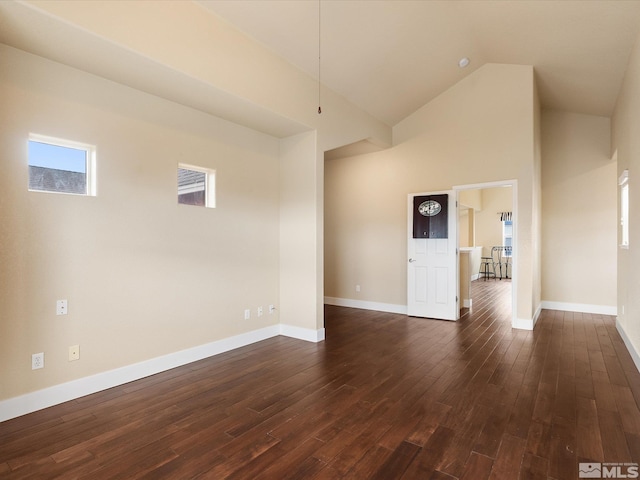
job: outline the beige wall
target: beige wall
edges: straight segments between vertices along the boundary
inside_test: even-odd
[[[630,231],[630,243],[628,249],[618,249],[617,257],[618,277],[618,289],[617,302],[619,323],[634,350],[637,366],[640,358],[640,287],[640,249],[638,243],[640,239],[640,224],[638,220],[637,207],[640,203],[640,192],[638,178],[640,170],[640,114],[640,35],[636,42],[612,119],[612,151],[617,151],[617,174],[620,175],[624,169],[629,169]]]
[[[543,282],[542,297],[544,301],[616,307],[616,226],[617,222],[616,163],[610,157],[610,122],[608,118],[553,111],[544,111],[542,118],[543,154],[542,199],[542,268]]]
[[[469,189],[467,190],[461,190],[458,196],[459,204],[462,205],[473,208],[477,210],[482,210],[482,189]]]
[[[323,329],[323,151],[367,139],[382,144],[391,143],[391,128],[323,88],[323,115],[317,115],[318,82],[192,2],[34,2],[1,6],[23,28],[37,28],[56,35],[57,42],[25,42],[25,47],[69,65],[80,66],[101,77],[149,90],[162,98],[179,99],[199,111],[0,45],[1,157],[6,173],[0,180],[1,229],[0,358],[3,365],[0,400],[53,385],[276,324],[302,329],[303,338]],[[98,145],[98,196],[93,199],[26,193],[26,136],[30,131]],[[176,165],[179,161],[217,169],[218,208],[206,211],[175,205]],[[220,110],[234,119],[278,124],[274,130],[304,132],[281,140],[203,113]],[[69,315],[63,319],[51,315],[57,298],[69,299]],[[45,350],[46,369],[31,372],[30,354]],[[67,362],[67,346],[81,345],[81,362]],[[279,306],[274,315],[255,318],[255,308],[272,304]],[[151,86],[140,79],[154,72],[163,72]],[[242,320],[245,307],[254,310],[251,321]],[[136,18],[136,28],[126,28],[126,18]]]
[[[0,275],[0,361],[3,365],[1,399],[278,323],[278,314],[255,317],[255,307],[279,303],[279,141],[267,136],[7,47],[0,46],[0,154],[4,172],[0,179],[1,224]],[[27,192],[26,146],[30,131],[97,145],[97,197],[85,197]],[[206,209],[176,204],[176,178],[178,161],[215,169],[217,173],[217,209]],[[46,369],[31,372],[30,353],[45,351]],[[82,361],[70,363],[67,359],[67,347],[80,343]],[[69,315],[55,316],[56,299],[69,299]],[[254,308],[253,319],[244,321],[243,309]]]
[[[459,212],[459,229],[458,234],[460,247],[466,247],[475,246],[475,211],[482,209],[482,203],[481,190],[477,189],[463,190],[458,192]]]
[[[406,305],[407,194],[448,189],[454,186],[516,179],[522,187],[518,189],[518,205],[521,219],[519,237],[524,246],[531,244],[534,138],[533,71],[531,67],[487,64],[428,104],[394,128],[394,147],[386,151],[353,157],[327,161],[325,167],[325,295],[332,297],[401,305]],[[523,248],[518,261],[523,280],[518,291],[519,317],[531,320],[534,310],[532,296],[532,266],[534,261],[531,248]],[[361,285],[361,292],[355,292],[355,285]]]
[[[474,245],[474,236],[473,238],[474,230],[474,211],[467,208],[459,208],[459,223],[458,227],[459,245],[461,247],[469,247]]]
[[[22,5],[4,6],[9,12],[9,18],[14,15],[41,29],[49,28],[58,22],[74,26],[75,37],[62,35],[63,27],[51,30],[69,42],[63,46],[54,44],[52,49],[38,48],[62,63],[90,68],[92,72],[125,84],[131,81],[130,71],[150,61],[174,72],[170,86],[153,92],[161,96],[177,85],[215,96],[223,111],[233,116],[247,108],[254,116],[263,115],[276,121],[288,121],[303,125],[299,133],[315,127],[321,131],[319,142],[324,151],[369,138],[389,144],[391,131],[388,126],[349,104],[341,97],[326,89],[322,91],[323,114],[318,116],[318,82],[227,22],[195,2],[176,0],[145,2],[134,0],[79,2],[72,0],[26,0]],[[203,108],[211,106],[207,98],[197,98],[193,103]],[[137,88],[155,88],[146,82],[134,80]],[[100,61],[88,63],[84,57],[94,54]],[[128,62],[132,57],[134,64],[125,64],[132,68],[122,69],[118,62]],[[123,47],[120,51],[109,49],[110,44]],[[86,31],[87,38],[79,36]],[[209,90],[202,90],[202,84]]]
[[[0,360],[3,364],[0,400],[277,324],[304,329],[303,336],[323,329],[322,232],[322,161],[315,131],[280,140],[9,47],[0,46],[0,75],[2,162],[6,174],[0,178],[2,217],[0,289]],[[97,146],[98,196],[90,198],[27,192],[26,143],[29,132],[86,142]],[[179,161],[211,168],[217,171],[217,209],[201,209],[176,204],[176,171]],[[329,127],[321,127],[323,145],[330,145],[366,135],[367,130],[334,95],[327,98]],[[30,354],[45,351],[46,369],[37,371],[30,370]],[[55,317],[55,300],[69,299],[69,316]],[[67,346],[81,344],[81,362],[67,362]],[[256,308],[277,305],[276,314],[256,318]],[[251,321],[242,319],[245,308],[253,309]]]
[[[280,180],[281,184],[280,199],[280,265],[282,290],[280,299],[281,319],[284,324],[316,330],[324,327],[322,315],[318,316],[316,299],[318,294],[316,285],[322,285],[321,277],[317,282],[316,255],[317,250],[318,218],[322,218],[316,213],[317,193],[316,132],[310,132],[289,138],[281,142],[280,159]],[[311,245],[313,249],[307,247]]]
[[[533,143],[532,148],[534,153],[533,160],[533,178],[532,207],[533,217],[531,222],[533,231],[531,240],[532,246],[532,311],[534,315],[539,314],[542,303],[542,258],[543,254],[542,247],[542,161],[542,129],[541,125],[542,113],[537,83],[534,87],[533,93],[534,97]]]
[[[313,278],[315,298],[304,307],[304,315],[295,315],[295,324],[323,326],[323,213],[323,152],[364,140],[383,146],[391,144],[391,128],[347,102],[344,98],[323,87],[321,93],[323,114],[318,116],[318,82],[222,19],[193,2],[175,1],[155,2],[121,1],[117,2],[33,1],[0,3],[0,10],[11,20],[9,26],[32,34],[16,36],[17,47],[100,76],[256,129],[263,129],[283,139],[281,154],[287,155],[287,138],[315,130],[317,139],[301,153],[303,163],[312,162],[303,173],[310,177],[298,180],[309,188],[297,199],[292,195],[301,189],[284,184],[287,199],[305,205],[304,222],[314,222],[313,234],[298,238],[296,249],[301,256],[315,259],[315,269],[308,275]],[[310,299],[300,282],[280,285],[282,298]],[[283,222],[298,220],[299,216],[284,216]],[[314,192],[314,202],[309,204],[307,192]],[[279,250],[287,255],[290,250],[284,243]],[[283,228],[296,229],[296,222]],[[50,42],[41,42],[40,38],[51,38]]]
[[[491,256],[491,247],[502,245],[503,241],[502,236],[502,223],[500,219],[499,212],[512,211],[513,205],[513,194],[512,187],[507,186],[501,187],[489,188],[480,190],[482,201],[482,210],[476,211],[475,215],[476,237],[476,246],[483,246],[482,255],[487,256]]]

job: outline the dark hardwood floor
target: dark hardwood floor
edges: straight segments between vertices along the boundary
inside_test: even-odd
[[[511,329],[509,281],[473,282],[474,306],[457,323],[337,307],[326,307],[326,341],[318,344],[278,337],[0,424],[0,477],[8,479],[44,478],[147,479],[340,479],[578,479],[578,462],[640,462],[640,377],[616,330],[613,317],[544,310],[534,332]]]

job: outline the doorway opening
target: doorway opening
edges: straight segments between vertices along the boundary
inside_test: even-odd
[[[481,285],[473,282],[496,282],[496,287],[502,291],[509,290],[511,301],[511,325],[516,328],[517,296],[517,257],[518,253],[517,234],[517,180],[509,180],[470,185],[455,186],[459,210],[458,219],[458,249],[460,253],[460,268],[459,283],[461,302],[460,309],[473,308],[473,292]],[[489,286],[483,284],[484,291]]]

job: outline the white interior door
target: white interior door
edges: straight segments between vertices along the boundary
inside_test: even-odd
[[[456,195],[454,191],[409,194],[408,206],[408,315],[412,316],[451,320],[459,320],[458,289],[457,217],[457,206]],[[436,229],[432,228],[434,224],[438,224]]]

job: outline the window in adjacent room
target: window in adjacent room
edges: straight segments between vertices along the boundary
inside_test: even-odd
[[[213,208],[215,207],[215,170],[213,170],[182,164],[178,164],[178,203]]]
[[[621,242],[620,246],[623,248],[629,248],[629,193],[628,170],[624,170],[619,179],[620,195],[620,211],[621,215],[620,219],[621,231]]]
[[[91,196],[96,196],[95,175],[95,146],[84,144],[78,142],[39,135],[30,134],[28,144],[28,159],[29,181],[28,187],[30,191],[50,192]]]
[[[513,237],[513,213],[510,211],[503,212],[498,212],[500,216],[500,220],[502,224],[502,244],[505,248],[503,254],[504,256],[508,257],[512,257]]]
[[[505,220],[502,222],[503,226],[503,233],[502,237],[503,237],[502,245],[509,248],[505,249],[504,255],[509,257],[512,255],[513,237],[513,220]]]

